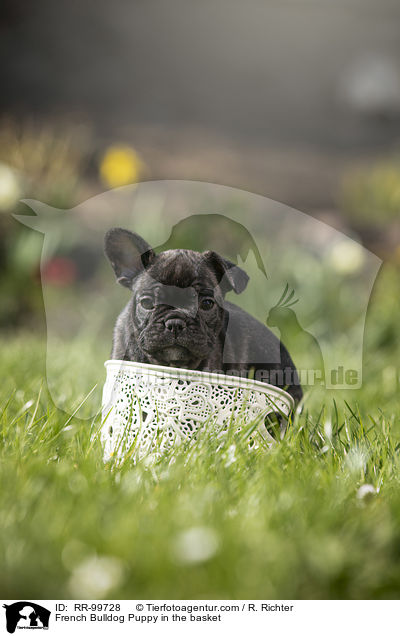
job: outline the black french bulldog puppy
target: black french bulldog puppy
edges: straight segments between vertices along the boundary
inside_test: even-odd
[[[271,331],[245,311],[224,299],[225,294],[232,290],[238,294],[245,290],[249,276],[240,268],[211,250],[201,253],[190,250],[172,249],[158,254],[138,235],[122,228],[113,228],[105,235],[105,252],[112,265],[118,282],[132,291],[130,300],[119,316],[115,325],[111,358],[160,365],[246,376],[252,370],[253,377],[287,389],[297,402],[302,398],[302,392],[295,367],[286,349]]]

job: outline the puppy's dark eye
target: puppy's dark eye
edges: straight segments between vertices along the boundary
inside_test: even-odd
[[[141,307],[147,310],[150,310],[154,308],[154,302],[152,298],[150,297],[145,297],[141,299],[140,298],[140,303]]]
[[[202,298],[200,302],[200,307],[204,310],[210,310],[214,306],[215,302],[212,298]]]

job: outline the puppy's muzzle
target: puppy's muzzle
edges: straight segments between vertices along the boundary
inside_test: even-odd
[[[175,337],[176,338],[182,332],[186,329],[186,324],[184,320],[180,318],[170,318],[165,321],[165,328],[172,333]]]

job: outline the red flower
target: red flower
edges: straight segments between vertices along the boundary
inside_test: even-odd
[[[77,269],[75,263],[70,259],[63,257],[56,257],[45,263],[41,268],[41,274],[43,282],[59,286],[67,286],[76,280],[77,276]]]

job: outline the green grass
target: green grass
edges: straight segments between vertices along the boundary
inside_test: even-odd
[[[0,595],[4,598],[269,598],[316,599],[398,598],[400,587],[400,529],[398,365],[399,343],[396,313],[398,274],[390,270],[375,291],[366,331],[364,386],[360,391],[314,396],[291,424],[285,439],[268,451],[252,451],[239,435],[220,441],[205,433],[194,446],[180,449],[156,463],[146,461],[114,467],[103,464],[101,446],[96,433],[100,423],[98,417],[86,420],[71,417],[55,408],[46,390],[44,340],[28,333],[1,339],[3,381],[0,390],[0,520],[1,562]],[[376,490],[362,497],[365,484]],[[86,413],[84,404],[77,415]]]

